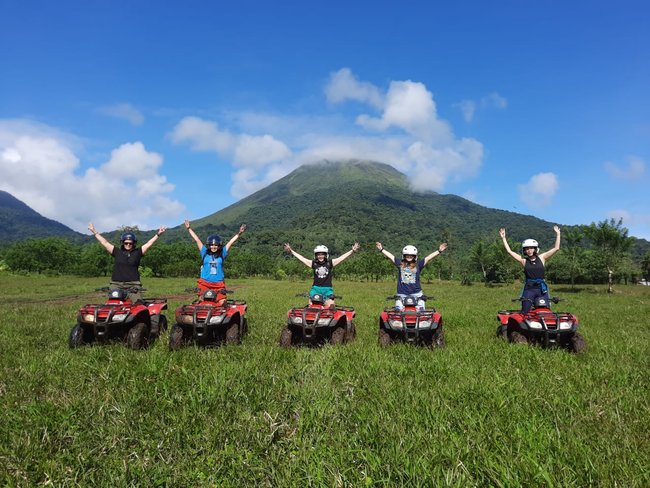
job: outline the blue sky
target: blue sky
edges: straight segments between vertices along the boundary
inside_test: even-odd
[[[206,216],[269,184],[301,165],[322,159],[359,158],[388,162],[410,177],[414,188],[457,194],[485,206],[529,214],[560,224],[584,224],[620,216],[632,235],[650,239],[650,4],[645,1],[415,1],[402,4],[384,1],[277,2],[25,1],[0,0],[0,190],[8,191],[44,215],[83,232],[91,220],[102,232],[126,224],[148,229]]]

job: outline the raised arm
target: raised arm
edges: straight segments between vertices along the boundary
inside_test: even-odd
[[[292,249],[289,243],[285,243],[284,246],[285,251],[291,254],[308,267],[311,268],[312,264],[312,260],[310,260],[301,255]]]
[[[95,228],[92,222],[88,224],[88,228],[95,237],[99,242],[108,252],[108,253],[112,255],[114,247],[111,243],[106,240]]]
[[[544,263],[549,258],[555,254],[560,249],[561,233],[559,226],[555,225],[553,228],[556,234],[556,238],[555,242],[554,247],[544,253],[540,254],[540,257]]]
[[[225,246],[227,252],[230,248],[244,232],[247,228],[246,224],[241,224],[240,227],[239,232],[235,234]]]
[[[444,252],[447,247],[447,243],[442,243],[441,245],[440,243],[438,250],[435,251],[424,258],[424,264],[426,265],[429,261],[435,257],[439,256],[442,252]]]
[[[186,219],[184,222],[184,224],[190,235],[194,240],[200,252],[203,247],[203,243],[197,235],[191,228],[190,221]]]
[[[355,242],[351,249],[352,250],[350,250],[344,254],[332,260],[332,266],[334,267],[341,263],[342,262],[359,249],[359,243]]]
[[[376,242],[376,246],[377,248],[381,253],[383,255],[393,263],[395,259],[394,255],[389,252],[390,251],[385,250],[383,246],[380,242]]]
[[[524,258],[515,252],[511,250],[511,249],[507,240],[506,236],[506,232],[505,228],[500,228],[499,233],[502,239],[502,241],[507,252],[510,256],[517,261],[523,266],[525,262]]]
[[[166,231],[166,227],[164,226],[160,226],[160,227],[156,234],[147,242],[142,246],[142,253],[145,254],[148,250],[157,240],[160,235]]]

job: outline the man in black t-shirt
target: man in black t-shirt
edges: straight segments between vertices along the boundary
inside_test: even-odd
[[[99,242],[114,258],[114,266],[111,279],[110,290],[121,289],[139,290],[129,292],[129,299],[134,302],[142,299],[139,289],[141,288],[140,276],[138,268],[142,257],[158,238],[158,237],[167,230],[165,226],[161,226],[155,235],[146,243],[140,249],[135,247],[137,239],[134,233],[130,232],[126,232],[122,234],[120,240],[121,246],[117,248],[109,242],[97,231],[91,222],[88,227]]]

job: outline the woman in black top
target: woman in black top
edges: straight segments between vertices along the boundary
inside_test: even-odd
[[[110,289],[137,289],[141,288],[140,275],[138,269],[142,257],[158,238],[158,237],[167,230],[165,226],[161,226],[157,232],[149,241],[139,248],[135,247],[137,239],[134,233],[130,232],[126,232],[121,235],[120,242],[120,248],[116,247],[109,242],[97,231],[92,223],[87,227],[93,234],[102,246],[114,257],[114,266],[111,279]],[[129,293],[129,298],[134,301],[143,299],[139,291]]]
[[[285,251],[291,254],[308,267],[312,269],[314,274],[314,278],[312,287],[310,291],[310,298],[317,294],[322,294],[325,298],[324,307],[330,307],[335,305],[334,294],[332,286],[332,274],[333,268],[342,262],[359,249],[359,243],[357,242],[352,246],[351,250],[336,258],[329,260],[329,251],[327,247],[323,245],[317,245],[314,250],[314,259],[310,260],[293,250],[289,243],[284,244]]]
[[[537,241],[533,239],[527,239],[522,242],[522,250],[524,257],[512,251],[506,238],[506,231],[502,227],[499,232],[506,250],[512,257],[524,267],[525,282],[521,297],[522,299],[522,312],[527,313],[538,296],[544,296],[548,302],[548,287],[545,281],[545,266],[546,260],[555,254],[560,248],[560,229],[556,224],[553,228],[556,234],[556,238],[554,247],[543,253],[539,254],[539,249]]]

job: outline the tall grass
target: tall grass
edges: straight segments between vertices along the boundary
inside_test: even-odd
[[[106,283],[98,279],[38,278],[0,277],[0,453],[0,481],[9,486],[282,486],[650,486],[649,344],[650,288],[620,286],[616,295],[608,296],[601,287],[587,287],[576,293],[557,293],[568,300],[556,308],[568,309],[580,317],[589,350],[579,357],[563,351],[508,345],[495,338],[496,310],[511,307],[510,299],[520,292],[516,285],[492,288],[444,282],[424,286],[445,319],[447,348],[436,350],[398,345],[384,349],[377,345],[378,315],[395,284],[338,282],[334,290],[357,310],[357,341],[341,347],[281,349],[276,344],[288,307],[304,303],[295,293],[308,290],[307,282],[229,281],[238,298],[248,301],[250,334],[241,345],[207,349],[191,347],[170,354],[165,336],[147,351],[132,351],[120,345],[69,350],[66,341],[79,305],[104,299],[89,291]],[[194,283],[185,279],[147,280],[148,296],[170,296],[168,318],[172,319],[175,307],[192,299],[181,291]]]

